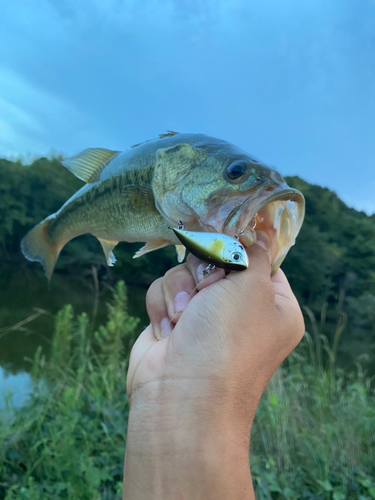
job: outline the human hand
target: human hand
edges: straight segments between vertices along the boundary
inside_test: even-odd
[[[251,425],[260,396],[275,370],[302,338],[304,327],[301,311],[281,269],[271,278],[270,257],[260,245],[254,245],[248,249],[249,269],[225,275],[223,270],[217,269],[201,282],[197,272],[198,267],[207,266],[190,254],[186,263],[172,269],[150,287],[147,297],[147,309],[152,323],[141,335],[133,347],[128,374],[128,393],[131,403],[124,485],[125,489],[124,498],[179,498],[184,498],[253,498],[249,470],[238,477],[238,464],[247,461]],[[143,470],[143,487],[150,480],[153,485],[150,497],[132,488],[132,479],[137,470]],[[183,312],[176,315],[175,298],[180,292],[186,292],[189,299]],[[206,480],[217,466],[223,474],[219,483]],[[259,231],[258,240],[269,246],[268,236]],[[205,469],[208,474],[198,474]]]

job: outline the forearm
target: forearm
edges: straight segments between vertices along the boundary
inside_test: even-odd
[[[254,496],[249,467],[248,452],[250,430],[239,429],[237,424],[230,416],[224,401],[221,409],[210,404],[210,400],[191,403],[188,386],[184,395],[181,386],[173,398],[173,390],[169,388],[168,403],[163,403],[164,399],[162,394],[151,387],[138,398],[136,392],[132,397],[132,407],[129,417],[129,422],[124,475],[124,500],[194,500],[228,500],[253,500]]]

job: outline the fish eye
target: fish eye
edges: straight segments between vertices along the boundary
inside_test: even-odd
[[[247,165],[245,161],[237,161],[229,165],[226,169],[226,176],[229,181],[239,181],[243,177],[247,170]]]
[[[232,255],[232,259],[235,261],[239,261],[241,258],[241,254],[238,252],[234,252]]]

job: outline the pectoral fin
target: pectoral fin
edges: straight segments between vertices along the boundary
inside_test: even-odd
[[[119,154],[119,152],[100,148],[90,148],[71,158],[68,158],[60,163],[69,170],[77,177],[87,183],[94,182],[99,179],[100,173],[104,168],[113,158]]]
[[[113,249],[119,242],[114,240],[109,240],[98,238],[99,242],[100,242],[104,252],[106,259],[107,265],[111,267],[113,266],[116,261],[116,259],[112,251]]]
[[[147,253],[164,247],[169,245],[171,243],[163,239],[159,239],[161,240],[156,240],[152,242],[149,242],[134,254],[133,258],[137,258]]]
[[[186,253],[186,249],[184,245],[175,245],[176,250],[177,254],[177,259],[179,263],[183,262]]]

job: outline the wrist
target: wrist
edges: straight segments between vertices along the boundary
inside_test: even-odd
[[[221,500],[229,498],[245,500],[254,498],[248,460],[249,441],[252,418],[243,418],[240,411],[236,416],[230,413],[231,404],[226,404],[225,395],[216,394],[211,380],[206,392],[203,386],[208,382],[202,381],[196,390],[192,389],[191,380],[182,381],[178,380],[178,384],[170,381],[150,383],[133,393],[129,418],[124,481],[124,499],[161,499],[165,500],[181,498],[185,499],[196,498]]]

